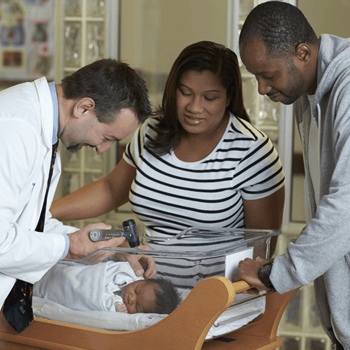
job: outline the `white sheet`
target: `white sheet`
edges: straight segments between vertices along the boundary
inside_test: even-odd
[[[142,313],[132,314],[104,311],[76,311],[68,308],[49,300],[33,296],[33,311],[35,316],[53,320],[107,330],[118,331],[132,331],[142,329],[150,326],[160,321],[168,315],[152,314],[144,314]],[[206,339],[210,339],[213,337],[222,335],[237,329],[245,325],[265,311],[265,297],[263,296],[258,299],[256,299],[226,310],[217,320],[208,332]],[[239,303],[248,296],[239,293],[236,297],[235,303]],[[233,318],[233,320],[225,324],[226,320]]]
[[[33,311],[36,316],[59,321],[96,328],[115,331],[133,331],[148,327],[162,320],[166,315],[144,313],[130,314],[114,311],[114,290],[119,290],[122,285],[143,278],[136,276],[127,262],[109,262],[92,266],[66,262],[61,262],[53,267],[34,287],[33,302]],[[207,339],[233,331],[245,325],[265,311],[265,297],[261,295],[258,299],[250,300],[251,296],[244,294],[237,294],[235,300],[234,307],[230,307],[221,315],[208,332]],[[183,301],[190,291],[189,289],[180,289]],[[243,254],[248,254],[251,250],[246,250]]]
[[[107,330],[120,331],[129,331],[142,329],[151,325],[163,319],[166,315],[154,314],[142,314],[144,313],[129,314],[120,312],[100,311],[78,311],[70,309],[54,302],[53,301],[33,296],[33,311],[35,316],[58,321]]]
[[[110,261],[94,265],[86,265],[65,261],[61,261],[55,265],[34,285],[33,296],[47,299],[59,304],[78,311],[90,311],[101,310],[115,312],[114,302],[123,303],[122,298],[114,293],[121,290],[125,285],[138,280],[143,280],[143,277],[137,277],[128,262],[116,262]]]

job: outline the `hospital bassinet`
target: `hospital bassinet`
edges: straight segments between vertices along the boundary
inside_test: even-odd
[[[225,277],[231,277],[239,261],[247,257],[260,256],[266,258],[269,254],[269,244],[271,237],[278,235],[280,231],[268,230],[246,230],[242,229],[210,231],[194,228],[184,231],[181,236],[171,239],[159,237],[148,238],[145,243],[151,246],[151,250],[132,248],[126,249],[120,248],[99,250],[77,263],[86,264],[103,263],[107,260],[122,260],[131,255],[151,255],[166,277],[180,287],[185,296],[184,300],[174,312],[146,328],[130,331],[115,331],[93,328],[94,323],[90,324],[87,317],[76,325],[53,315],[53,320],[36,317],[34,323],[19,335],[10,327],[1,314],[0,323],[0,347],[8,349],[153,349],[274,349],[282,345],[282,340],[276,337],[277,328],[284,309],[292,296],[293,292],[283,295],[273,293],[266,295],[266,312],[254,309],[257,303],[265,302],[265,296],[253,297],[245,294],[236,299],[236,294],[250,287],[244,282],[232,283]],[[224,326],[221,333],[215,329],[221,322],[223,311],[230,316],[223,319]],[[238,326],[242,319],[244,326],[234,331],[229,327],[238,321]],[[178,272],[182,265],[185,272],[179,276]],[[202,242],[200,250],[197,245],[198,241]],[[168,274],[166,266],[171,267]]]

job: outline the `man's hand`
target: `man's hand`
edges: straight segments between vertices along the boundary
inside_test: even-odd
[[[70,247],[66,259],[72,259],[77,260],[83,258],[88,255],[97,250],[103,248],[107,248],[120,246],[125,241],[125,237],[119,237],[110,239],[110,240],[94,242],[90,240],[89,234],[92,229],[111,229],[111,226],[103,223],[99,223],[97,224],[91,224],[87,226],[81,230],[70,234],[68,236],[70,240]]]
[[[259,257],[254,260],[247,258],[241,261],[239,265],[238,269],[236,273],[233,277],[233,282],[237,282],[242,280],[246,281],[249,285],[254,288],[247,291],[245,293],[257,295],[263,290],[268,291],[268,289],[261,281],[258,276],[258,272],[262,265],[264,265],[267,261]]]

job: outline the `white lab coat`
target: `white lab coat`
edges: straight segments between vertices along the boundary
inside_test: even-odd
[[[71,227],[64,226],[56,220],[50,218],[49,211],[46,216],[45,233],[34,232],[42,209],[48,179],[52,150],[53,118],[53,106],[48,84],[45,78],[41,78],[35,81],[18,85],[5,90],[0,93],[0,305],[2,305],[17,278],[33,283],[39,280],[62,256],[65,246],[65,240],[62,234],[74,231]],[[56,161],[46,208],[50,208],[60,175],[60,158],[58,153]]]

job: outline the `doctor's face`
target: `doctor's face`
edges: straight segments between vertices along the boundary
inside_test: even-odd
[[[133,111],[129,108],[120,111],[115,121],[109,124],[100,123],[94,114],[85,119],[78,119],[66,126],[65,129],[60,136],[60,139],[68,151],[72,152],[76,152],[84,146],[94,147],[99,155],[109,149],[114,142],[122,140],[134,131],[138,125],[138,120]]]
[[[274,102],[280,102],[284,104],[292,104],[306,92],[305,83],[305,79],[303,75],[294,64],[293,55],[280,57],[269,57],[266,52],[266,48],[263,42],[257,39],[254,39],[248,43],[244,51],[241,52],[241,58],[248,71],[253,74],[258,82],[258,90],[260,95],[266,95]]]
[[[140,313],[151,313],[156,307],[156,301],[155,288],[158,286],[154,283],[150,283],[143,280],[133,282],[125,286],[122,291],[121,296],[129,314]]]

